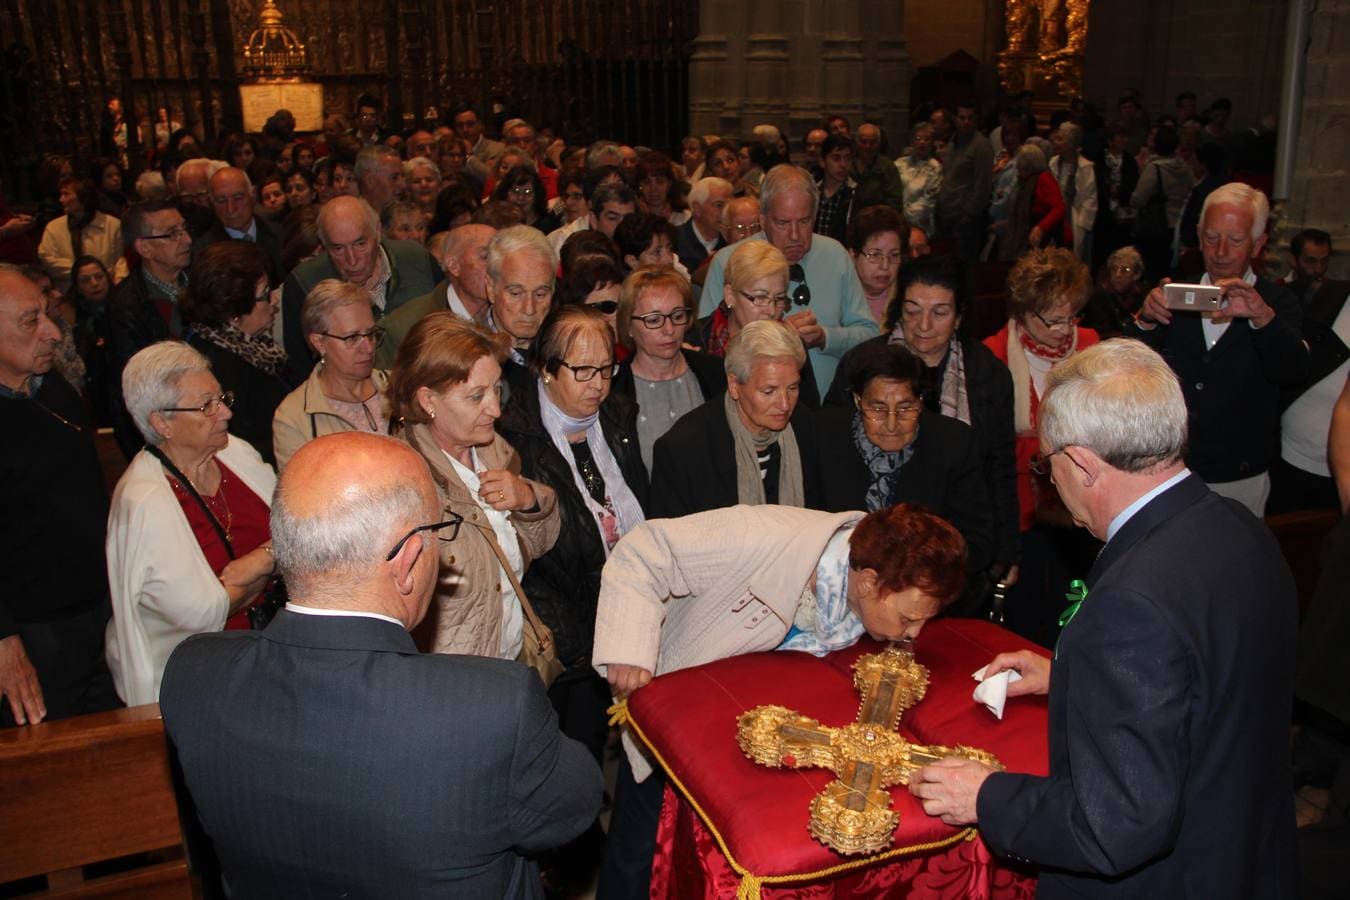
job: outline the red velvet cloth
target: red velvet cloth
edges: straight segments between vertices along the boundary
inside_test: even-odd
[[[811,798],[835,777],[824,769],[768,769],[746,760],[736,742],[736,720],[742,712],[765,703],[785,706],[829,725],[843,725],[855,719],[860,698],[852,684],[851,664],[860,654],[879,651],[878,643],[865,639],[856,646],[821,659],[803,653],[775,652],[746,655],[662,676],[629,698],[628,716],[688,796],[668,790],[653,867],[652,898],[735,897],[740,878],[707,825],[721,835],[732,859],[745,871],[767,879],[821,871],[853,860],[814,841],[807,829]],[[990,623],[973,620],[941,620],[927,626],[916,644],[917,659],[930,669],[930,684],[925,699],[902,718],[900,732],[919,743],[966,744],[993,752],[1010,772],[1048,773],[1045,698],[1018,698],[1009,704],[1001,723],[973,699],[973,672],[1001,651],[1036,648],[1030,643]],[[950,846],[893,857],[812,883],[764,884],[764,897],[880,896],[1017,898],[1034,894],[1034,881],[993,859],[981,841],[958,839],[961,831],[928,817],[903,785],[890,789],[900,819],[892,848],[956,839]],[[704,811],[707,824],[695,814],[691,799]]]

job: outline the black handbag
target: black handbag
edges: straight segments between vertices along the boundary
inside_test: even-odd
[[[276,574],[270,581],[263,593],[262,599],[245,610],[252,630],[260,630],[265,628],[280,609],[284,607],[288,599],[286,588],[280,576]],[[190,481],[168,458],[158,447],[146,445],[146,450],[154,456],[184,488],[200,507],[220,539],[230,559],[234,560],[238,558],[224,528]]]
[[[1171,229],[1168,224],[1166,208],[1166,197],[1163,191],[1161,169],[1154,164],[1153,168],[1157,182],[1156,190],[1136,216],[1133,229],[1133,238],[1137,240],[1158,240],[1171,235]]]

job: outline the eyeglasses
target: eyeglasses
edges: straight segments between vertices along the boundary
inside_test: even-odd
[[[778,308],[786,309],[790,303],[790,298],[785,294],[778,295],[762,294],[751,294],[740,290],[741,295],[755,306],[760,307],[772,306]]]
[[[904,403],[892,408],[880,405],[868,405],[859,407],[861,414],[870,421],[878,423],[884,423],[890,420],[893,416],[898,420],[912,419],[918,416],[922,410],[921,404],[916,403]]]
[[[210,418],[215,415],[223,404],[227,408],[232,408],[235,398],[235,391],[226,390],[216,397],[212,397],[200,406],[192,407],[178,407],[162,408],[160,412],[199,412]]]
[[[535,192],[533,187],[529,185],[517,185],[510,188],[509,192],[512,196],[529,197],[533,197]]]
[[[162,234],[150,235],[144,235],[140,238],[146,240],[178,239],[188,235],[189,232],[185,225],[179,225]],[[207,195],[202,194],[203,197]]]
[[[436,523],[418,526],[410,531],[400,539],[388,553],[385,560],[392,561],[398,554],[408,540],[418,534],[425,531],[439,532],[444,530],[446,532],[436,535],[441,542],[450,542],[454,540],[464,517],[457,514],[452,514],[452,519]]]
[[[746,224],[731,224],[728,229],[732,234],[738,235],[743,237],[758,233],[762,230],[762,224],[757,221]]]
[[[619,364],[610,364],[603,367],[599,367],[586,365],[576,366],[560,360],[558,364],[572,371],[576,382],[590,382],[598,373],[603,380],[611,380],[619,369]]]
[[[888,263],[892,266],[899,266],[903,258],[901,251],[885,251],[878,249],[873,249],[861,252],[862,257],[868,261],[871,265],[880,265],[884,263]]]
[[[1051,475],[1051,469],[1050,460],[1056,455],[1064,452],[1065,448],[1060,448],[1047,455],[1043,455],[1038,453],[1033,455],[1030,460],[1030,468],[1033,473],[1039,476]]]
[[[1048,320],[1038,312],[1033,314],[1044,326],[1050,329],[1054,329],[1075,326],[1080,320],[1081,316],[1072,316],[1061,319]]]
[[[386,329],[377,326],[368,331],[351,333],[346,335],[339,335],[326,332],[317,332],[322,336],[342,342],[348,349],[355,349],[363,340],[369,340],[373,349],[381,346],[386,335]]]
[[[1117,264],[1109,267],[1111,272],[1125,274],[1132,274],[1139,271],[1139,267],[1133,265]]]
[[[789,267],[789,280],[793,282],[799,282],[798,287],[792,292],[792,301],[794,305],[803,306],[809,304],[811,297],[811,293],[809,287],[805,282],[804,268],[797,262]]]
[[[617,312],[619,302],[611,300],[601,300],[603,301],[587,302],[585,305],[609,316]]]
[[[655,312],[640,316],[631,316],[634,321],[641,321],[646,328],[654,330],[662,327],[667,319],[674,325],[678,326],[688,324],[693,319],[693,311],[686,307],[680,307],[668,313],[659,313]]]

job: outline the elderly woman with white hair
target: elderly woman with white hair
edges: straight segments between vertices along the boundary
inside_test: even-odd
[[[107,628],[106,654],[119,696],[130,706],[156,702],[166,660],[175,647],[192,634],[264,624],[260,602],[274,572],[269,525],[270,500],[276,479],[273,471],[250,445],[228,433],[233,394],[222,390],[203,355],[186,344],[165,341],[135,353],[123,371],[122,386],[128,409],[147,444],[134,458],[114,491],[107,533],[107,563],[114,614]]]
[[[403,163],[407,199],[418,205],[428,222],[434,214],[437,199],[442,186],[442,175],[438,164],[425,157],[415,157]]]
[[[387,370],[375,368],[375,353],[385,338],[385,330],[375,325],[368,292],[363,286],[327,278],[316,285],[306,297],[301,311],[301,325],[307,342],[320,360],[304,383],[291,392],[276,409],[272,425],[272,442],[278,470],[284,467],[298,448],[308,441],[325,434],[359,430],[380,434],[388,434],[388,417],[384,397],[389,378]]]
[[[1045,153],[1039,146],[1029,143],[1018,148],[1015,158],[1017,186],[1012,196],[1006,221],[991,227],[995,230],[997,259],[1008,262],[1016,261],[1026,250],[1067,243],[1071,240],[1067,222],[1067,210],[1062,193],[1053,175],[1049,171]]]
[[[1068,212],[1072,232],[1073,250],[1080,259],[1090,262],[1092,258],[1092,231],[1097,216],[1098,204],[1095,164],[1081,154],[1082,128],[1071,122],[1064,122],[1049,135],[1056,154],[1049,160],[1049,167],[1059,186]]]
[[[809,411],[798,407],[806,352],[794,330],[779,322],[763,320],[750,323],[729,342],[724,360],[728,392],[685,415],[654,445],[650,510],[653,517],[673,517],[740,504],[772,504],[821,509],[814,419]]]

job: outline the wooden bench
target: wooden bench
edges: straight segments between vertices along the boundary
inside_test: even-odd
[[[183,840],[159,706],[150,705],[0,731],[0,885],[36,878],[31,896],[71,898],[192,898],[194,891],[182,848]]]

